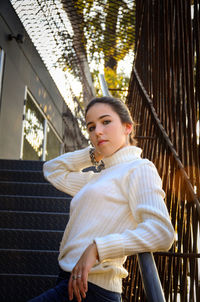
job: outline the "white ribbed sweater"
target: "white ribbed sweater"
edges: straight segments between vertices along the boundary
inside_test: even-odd
[[[155,251],[168,250],[174,239],[174,231],[163,199],[165,195],[161,186],[161,180],[154,165],[149,160],[140,158],[141,149],[134,146],[129,146],[121,149],[110,157],[104,159],[106,169],[98,173],[90,172],[82,172],[81,170],[91,165],[89,154],[89,147],[81,150],[64,154],[44,164],[44,176],[58,189],[74,196],[71,202],[70,211],[70,219],[65,230],[60,247],[59,264],[62,269],[70,272],[76,264],[85,249],[95,240],[97,247],[100,261],[91,269],[88,280],[93,283],[106,289],[117,292],[121,292],[122,288],[122,278],[127,276],[127,271],[122,267],[126,256],[147,251]]]

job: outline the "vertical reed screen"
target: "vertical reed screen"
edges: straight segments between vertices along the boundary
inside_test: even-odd
[[[200,1],[179,0],[153,1],[136,0],[136,55],[129,88],[127,103],[134,119],[138,124],[136,132],[138,144],[143,150],[143,157],[147,157],[154,162],[163,181],[163,187],[166,193],[166,201],[176,234],[175,243],[169,252],[158,252],[154,254],[161,281],[167,301],[179,302],[192,301],[200,301],[200,235],[199,231],[200,211],[199,201],[200,197],[200,84]],[[131,275],[124,282],[123,301],[145,301],[143,290],[136,257],[129,257],[126,263]]]

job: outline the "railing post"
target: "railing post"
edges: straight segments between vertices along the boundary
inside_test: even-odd
[[[105,80],[105,78],[103,74],[99,74],[99,79],[102,92],[103,96],[111,96],[108,89],[107,84]]]
[[[139,255],[138,253],[138,258],[139,266],[143,284],[144,289],[148,302],[166,302],[163,291],[160,281],[156,266],[152,253],[140,253]],[[100,85],[102,90],[103,96],[110,96],[110,94],[103,74],[99,74]]]
[[[166,301],[164,295],[162,287],[160,281],[156,266],[152,253],[141,253],[139,254],[138,255],[138,261],[144,289],[147,299],[148,302],[164,302]]]

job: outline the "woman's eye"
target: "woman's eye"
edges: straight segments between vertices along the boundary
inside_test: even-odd
[[[111,121],[109,120],[104,120],[103,123],[105,125],[109,124]]]
[[[93,126],[92,126],[88,128],[88,131],[91,132],[96,128]]]

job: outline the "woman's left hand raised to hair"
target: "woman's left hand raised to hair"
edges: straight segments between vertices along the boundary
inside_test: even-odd
[[[86,249],[73,269],[69,280],[68,288],[69,300],[72,300],[74,296],[75,295],[78,302],[81,302],[83,297],[85,299],[88,288],[88,274],[95,263],[96,265],[96,261],[98,258],[98,253],[96,243],[91,243]]]

